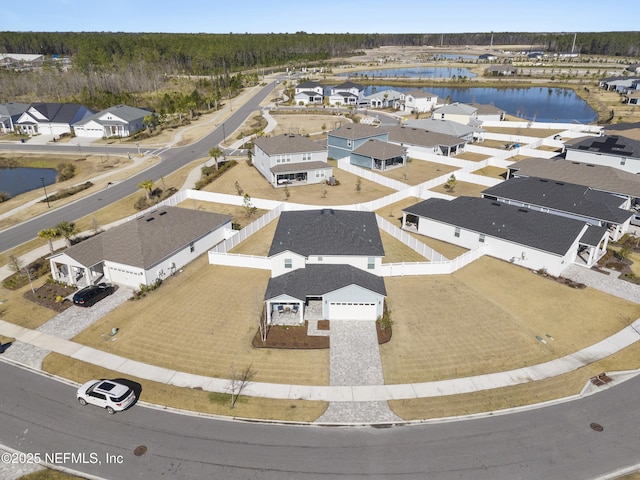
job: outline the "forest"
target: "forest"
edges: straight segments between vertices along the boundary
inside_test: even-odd
[[[49,59],[39,71],[16,71],[0,68],[0,103],[16,101],[30,102],[41,101],[76,102],[97,110],[123,103],[167,113],[215,108],[224,98],[230,98],[243,87],[258,82],[260,73],[275,67],[318,65],[332,58],[356,55],[363,50],[385,45],[401,46],[528,45],[531,49],[542,48],[549,52],[568,52],[572,50],[581,54],[632,57],[640,56],[640,32],[610,32],[588,33],[570,33],[532,33],[498,32],[451,34],[310,34],[303,32],[288,34],[210,34],[126,33],[91,32],[0,32],[0,52],[34,54],[43,54]],[[198,83],[185,92],[171,85],[181,75],[199,75]],[[50,60],[56,57],[70,59],[71,68],[66,69],[61,62]]]

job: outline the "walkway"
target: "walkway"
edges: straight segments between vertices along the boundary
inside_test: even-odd
[[[617,297],[629,300],[635,303],[640,303],[640,286],[623,280],[618,279],[620,273],[613,270],[607,270],[603,273],[577,265],[571,265],[563,271],[562,276]]]

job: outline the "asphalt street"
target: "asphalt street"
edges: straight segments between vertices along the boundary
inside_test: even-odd
[[[200,416],[178,414],[137,404],[128,410],[111,416],[98,407],[78,405],[74,387],[30,371],[0,362],[0,443],[25,453],[74,470],[111,479],[203,478],[232,480],[239,479],[415,479],[534,480],[547,479],[588,480],[639,462],[640,403],[637,399],[640,376],[583,399],[519,413],[453,422],[395,426],[391,428],[290,426],[221,420]],[[604,427],[600,432],[590,427],[593,422]]]
[[[138,184],[147,179],[155,180],[166,176],[197,158],[207,157],[209,149],[223,141],[223,128],[221,124],[218,128],[202,139],[190,145],[168,149],[161,156],[161,162],[125,180],[75,202],[10,228],[2,231],[0,237],[0,253],[37,237],[40,230],[54,226],[65,220],[71,222],[90,214],[139,190]],[[275,82],[268,84],[233,113],[224,123],[224,132],[234,132],[252,112],[260,109],[260,104],[273,90]],[[33,146],[18,144],[0,146],[4,150],[27,151],[44,150],[42,151],[78,152],[78,148],[59,146]],[[81,151],[89,153],[105,153],[116,150],[122,154],[122,147],[108,147],[82,147]]]

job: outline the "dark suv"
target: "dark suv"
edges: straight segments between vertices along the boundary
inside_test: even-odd
[[[78,306],[85,307],[90,307],[100,300],[110,295],[115,291],[115,287],[113,285],[105,283],[101,283],[97,285],[93,285],[83,288],[73,295],[73,303]]]

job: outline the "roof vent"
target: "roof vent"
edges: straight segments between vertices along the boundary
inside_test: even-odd
[[[528,213],[528,210],[527,209],[519,208],[518,210],[519,212]]]
[[[159,211],[159,216],[162,216],[167,214],[167,211],[161,211],[160,213]]]
[[[491,202],[492,205],[496,206],[500,206],[500,203],[498,202]]]
[[[546,183],[549,181],[545,179],[540,179],[540,182]]]
[[[557,185],[564,186],[565,184],[566,183],[560,182],[555,182]]]
[[[146,219],[146,222],[150,222],[156,219],[154,218],[156,217],[150,217]]]

